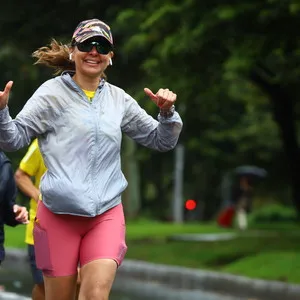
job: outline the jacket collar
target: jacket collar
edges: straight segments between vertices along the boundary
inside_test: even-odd
[[[72,89],[78,92],[82,92],[82,90],[73,79],[72,77],[75,73],[75,71],[67,70],[69,71],[65,71],[59,76],[64,83]],[[105,79],[102,78],[99,82],[98,88],[100,91],[103,87],[105,83]]]

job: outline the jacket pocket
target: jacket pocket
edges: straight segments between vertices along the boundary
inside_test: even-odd
[[[40,227],[40,225],[35,220],[33,232],[34,240],[34,245],[36,258],[36,262],[37,268],[43,271],[51,271],[53,267],[52,264],[49,245],[49,241],[47,231]]]

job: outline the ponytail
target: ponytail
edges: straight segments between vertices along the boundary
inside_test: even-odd
[[[71,70],[75,71],[75,65],[74,61],[69,60],[69,47],[58,42],[54,39],[52,39],[50,45],[42,47],[33,52],[32,56],[37,59],[35,64],[40,64],[55,69],[54,74],[57,75],[67,70]]]
[[[58,42],[54,39],[52,39],[50,45],[42,47],[33,52],[32,56],[38,60],[33,64],[40,64],[54,69],[54,75],[58,75],[65,71],[75,71],[75,62],[69,59],[70,51],[70,46],[62,44]],[[102,73],[101,76],[102,79],[107,79],[105,73]]]

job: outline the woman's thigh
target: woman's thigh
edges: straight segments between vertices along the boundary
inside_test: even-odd
[[[117,266],[121,265],[127,250],[125,239],[125,219],[122,204],[119,204],[101,215],[94,218],[93,223],[90,230],[86,233],[81,242],[80,251],[80,265],[83,266],[90,262],[101,259],[110,259],[116,262]]]
[[[40,202],[38,208],[34,226],[34,238],[36,259],[37,267],[42,270],[44,275],[50,277],[55,277],[68,276],[77,274],[77,269],[79,258],[79,250],[81,237],[78,226],[76,222],[76,217],[65,215],[58,215],[53,213]]]

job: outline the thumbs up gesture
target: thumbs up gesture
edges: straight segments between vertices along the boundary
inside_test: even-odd
[[[150,98],[159,108],[163,110],[167,110],[171,108],[174,104],[175,100],[176,102],[177,95],[168,89],[159,89],[157,93],[155,94],[148,88],[144,88],[144,91]]]
[[[10,91],[12,87],[13,83],[13,81],[9,81],[6,85],[4,91],[0,91],[0,110],[4,109],[7,105],[9,97]]]

